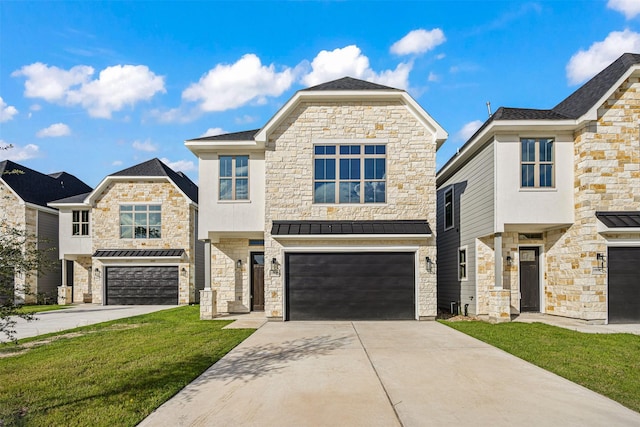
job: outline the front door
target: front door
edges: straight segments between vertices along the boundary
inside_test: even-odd
[[[260,253],[251,253],[251,311],[264,311],[264,253]]]
[[[519,251],[520,273],[520,290],[521,294],[520,309],[521,312],[540,312],[540,298],[539,251],[539,247],[521,247]]]
[[[65,259],[66,265],[66,278],[65,282],[67,287],[71,287],[72,288],[71,292],[71,296],[72,300],[69,302],[73,302],[73,297],[74,291],[73,293],[74,277],[74,261],[66,260]]]

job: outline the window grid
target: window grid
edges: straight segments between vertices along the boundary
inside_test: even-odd
[[[249,160],[249,156],[244,155],[242,156],[219,156],[220,163],[219,196],[219,200],[248,200],[248,186],[249,182],[248,178],[249,170],[248,164]]]
[[[346,144],[344,145],[315,145],[314,150],[314,203],[338,203],[343,204],[386,203],[386,146],[378,144]]]
[[[459,280],[466,280],[467,278],[467,249],[465,248],[460,248],[458,252],[458,272]]]
[[[537,139],[529,138],[521,139],[521,187],[526,188],[549,188],[554,187],[553,148],[554,140],[550,138],[541,138]]]
[[[161,238],[161,205],[120,205],[120,238],[125,239],[157,239]]]
[[[445,230],[453,228],[454,222],[453,199],[453,188],[449,188],[449,189],[445,191],[444,199],[445,199],[444,205],[445,211]]]
[[[89,211],[85,210],[72,210],[72,236],[89,236]]]

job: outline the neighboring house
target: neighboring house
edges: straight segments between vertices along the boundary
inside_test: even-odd
[[[10,226],[24,231],[38,242],[38,249],[48,250],[53,260],[57,259],[58,251],[58,211],[47,206],[49,201],[90,191],[91,188],[74,176],[64,172],[46,175],[8,160],[0,162],[0,220],[5,221]],[[9,279],[9,283],[3,284],[15,290],[15,296],[18,302],[34,303],[40,297],[46,297],[50,300],[54,299],[57,293],[56,288],[61,284],[60,267],[55,267],[40,274],[33,272],[26,274],[18,272]]]
[[[499,108],[438,173],[438,302],[441,309],[488,316],[496,320],[509,320],[511,314],[528,311],[546,313],[597,322],[640,322],[640,54],[625,54],[551,110]]]
[[[211,286],[217,295],[217,309],[221,312],[244,312],[264,310],[268,319],[289,320],[312,319],[434,319],[436,314],[435,236],[431,228],[435,221],[435,151],[447,137],[446,133],[405,91],[350,78],[344,78],[297,92],[262,129],[187,140],[186,145],[199,159],[201,213],[199,238],[205,240],[207,269],[205,293]]]
[[[49,203],[60,211],[60,257],[62,261],[65,288],[61,290],[62,302],[90,302],[103,305],[124,304],[185,304],[198,302],[198,289],[202,289],[204,281],[203,243],[197,241],[198,188],[185,174],[174,171],[156,158],[109,175],[91,192]]]

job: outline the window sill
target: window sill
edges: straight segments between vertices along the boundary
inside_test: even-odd
[[[222,204],[237,204],[235,203],[244,204],[251,203],[251,200],[218,200],[217,203]]]
[[[518,190],[521,192],[556,192],[559,190],[555,187],[522,187]]]
[[[312,203],[312,206],[327,207],[334,207],[347,206],[352,207],[356,206],[363,207],[372,207],[386,206],[390,205],[387,202],[383,203]]]

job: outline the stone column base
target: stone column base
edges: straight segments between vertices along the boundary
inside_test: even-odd
[[[217,291],[210,289],[204,289],[200,291],[200,320],[210,320],[214,319],[217,315],[217,305],[216,307]]]
[[[72,287],[68,286],[58,286],[57,303],[59,305],[64,305],[71,304],[72,302]]]
[[[510,315],[510,301],[511,291],[508,289],[496,289],[488,291],[490,292],[488,312],[489,316],[489,321],[495,323],[508,322],[511,320]]]

